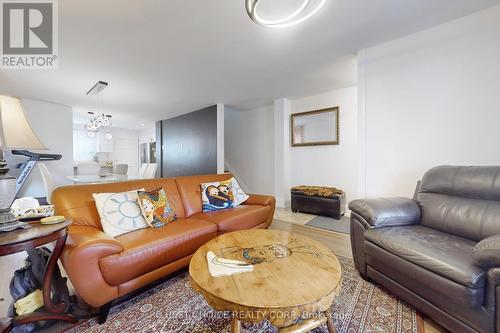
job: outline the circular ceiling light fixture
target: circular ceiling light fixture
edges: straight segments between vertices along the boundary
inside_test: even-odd
[[[321,9],[326,2],[326,0],[303,0],[300,6],[296,10],[282,18],[276,19],[266,19],[261,16],[258,11],[259,5],[265,0],[245,0],[245,4],[246,10],[250,18],[257,24],[272,28],[284,28],[293,26],[301,23],[312,17],[314,15]]]

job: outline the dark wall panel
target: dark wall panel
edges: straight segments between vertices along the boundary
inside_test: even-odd
[[[156,159],[158,166],[155,177],[158,178],[162,178],[163,176],[163,169],[162,171],[163,159],[162,138],[162,121],[156,121],[155,128],[156,126]]]
[[[162,177],[171,177],[189,175],[217,173],[217,107],[215,105],[210,107],[177,117],[161,121],[162,151]]]

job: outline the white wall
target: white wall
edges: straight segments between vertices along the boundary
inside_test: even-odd
[[[360,116],[360,141],[362,145],[362,182],[360,189],[369,197],[377,196],[412,195],[416,182],[428,168],[441,164],[500,165],[500,78],[500,5],[489,9],[403,38],[362,51],[359,58]]]
[[[80,125],[75,125],[73,129],[73,161],[91,161],[94,159],[95,151],[95,138],[91,138],[87,135],[87,131]]]
[[[27,118],[31,126],[41,141],[48,149],[43,151],[35,151],[42,153],[62,154],[62,160],[44,162],[54,178],[55,184],[60,185],[68,184],[71,182],[65,177],[73,174],[72,164],[73,156],[73,121],[72,108],[67,106],[34,100],[22,99],[24,110]],[[46,195],[42,179],[38,168],[36,165],[34,169],[18,195],[19,196],[45,197]],[[11,170],[10,174],[17,177],[20,170],[15,170],[15,165],[28,159],[8,154],[7,161]]]
[[[110,140],[103,138],[104,132],[99,134],[105,145],[105,154],[103,151],[103,160],[108,160],[116,162],[117,157],[115,153],[116,150],[117,140],[126,139],[126,145],[130,145],[129,155],[126,156],[129,166],[128,176],[137,176],[140,165],[139,167],[139,144],[140,140],[147,140],[144,142],[150,142],[152,132],[149,130],[140,131],[117,128],[110,128],[109,131],[114,137]],[[98,153],[99,149],[98,136],[90,139],[87,135],[87,131],[83,129],[81,124],[75,124],[73,131],[73,162],[84,161],[93,161]],[[121,147],[124,143],[120,143]]]
[[[226,165],[234,174],[239,180],[244,190],[250,193],[270,194],[274,194],[273,177],[274,168],[273,141],[273,107],[269,106],[253,110],[240,111],[225,106],[225,155]]]
[[[116,128],[113,128],[110,130],[113,136],[113,163],[123,163],[128,164],[128,170],[127,174],[130,176],[137,176],[139,172],[140,165],[139,156],[139,139],[140,133],[139,131]],[[125,160],[120,159],[117,152],[117,147],[124,145],[131,148],[126,150],[126,152],[122,151],[122,154],[121,158],[125,158]],[[119,140],[122,143],[118,143]]]
[[[93,138],[88,137],[87,132],[80,124],[75,124],[73,130],[73,161],[93,161],[96,155],[99,151],[98,137],[97,135]],[[106,144],[106,152],[110,153],[112,158],[114,142],[115,138],[125,138],[136,139],[138,140],[138,144],[144,142],[151,142],[151,138],[155,141],[155,137],[150,136],[152,131],[140,131],[117,128],[110,128],[109,131],[113,136],[112,140],[104,139]],[[108,131],[97,134],[102,136]]]
[[[361,51],[358,56],[358,86],[300,99],[289,100],[291,113],[300,112],[339,105],[340,109],[340,146],[294,147],[290,150],[290,186],[302,184],[336,186],[346,191],[348,201],[358,197],[399,196],[412,196],[416,183],[429,168],[441,164],[500,165],[500,130],[500,65],[500,5],[484,11],[411,35]],[[276,178],[286,172],[287,166],[279,166],[286,147],[262,151],[256,150],[273,141],[276,148],[276,140],[284,138],[285,116],[272,120],[273,105],[264,108],[226,115],[226,160],[234,165],[250,188],[277,195]],[[263,184],[276,184],[273,189]],[[269,168],[274,168],[273,172],[263,172]],[[274,166],[268,161],[275,159]]]
[[[291,175],[291,153],[290,126],[291,104],[289,99],[285,98],[281,98],[274,101],[273,107],[274,139],[274,195],[276,199],[276,205],[279,207],[285,207],[290,205],[291,197],[290,193]]]
[[[344,190],[349,200],[358,197],[357,142],[357,87],[343,89],[309,97],[291,100],[283,98],[275,101],[273,105],[253,110],[241,111],[226,108],[225,133],[226,164],[251,192],[276,195],[278,206],[289,205],[289,191],[291,186],[304,184],[309,185],[335,186]],[[290,114],[330,107],[340,106],[340,145],[334,146],[290,147]]]
[[[333,186],[345,190],[348,201],[358,197],[357,156],[358,152],[357,141],[358,137],[357,128],[357,86],[290,101],[292,113],[297,113],[331,107],[339,106],[339,145],[326,146],[291,147],[291,186],[304,185]]]
[[[139,144],[146,143],[156,142],[156,128],[153,124],[153,126],[149,126],[141,131],[140,130],[139,137]]]

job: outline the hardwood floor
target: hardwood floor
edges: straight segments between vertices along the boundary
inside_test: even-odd
[[[339,255],[347,257],[352,257],[349,235],[307,226],[305,224],[314,218],[314,215],[298,213],[292,213],[290,210],[277,208],[275,216],[275,219],[270,229],[276,229],[294,232],[307,236],[321,242],[330,249]],[[25,253],[19,253],[17,254],[0,258],[0,270],[1,274],[0,285],[0,318],[6,314],[11,301],[9,290],[9,283],[14,271],[24,266]],[[445,333],[448,332],[429,319],[425,317],[425,333]]]
[[[352,258],[352,254],[350,246],[350,240],[349,235],[337,233],[321,229],[293,223],[278,220],[274,220],[271,229],[282,230],[293,232],[307,236],[320,242],[326,246],[335,253],[342,256]]]

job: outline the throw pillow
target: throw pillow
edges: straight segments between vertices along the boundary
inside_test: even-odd
[[[243,191],[234,177],[225,181],[205,183],[201,184],[202,201],[203,211],[213,211],[235,207],[247,200],[249,196]]]
[[[243,190],[240,186],[236,179],[234,177],[229,180],[229,188],[231,193],[232,193],[234,200],[234,206],[237,206],[241,204],[246,201],[249,197]]]
[[[161,227],[170,222],[176,220],[176,215],[169,202],[165,192],[163,188],[159,188],[151,191],[144,191],[138,190],[137,192],[139,205],[141,209],[142,214],[149,226],[156,228]]]
[[[118,193],[94,193],[93,195],[100,218],[103,231],[110,236],[114,237],[133,231],[149,227],[142,215],[141,210],[138,204],[137,190],[133,191]]]

